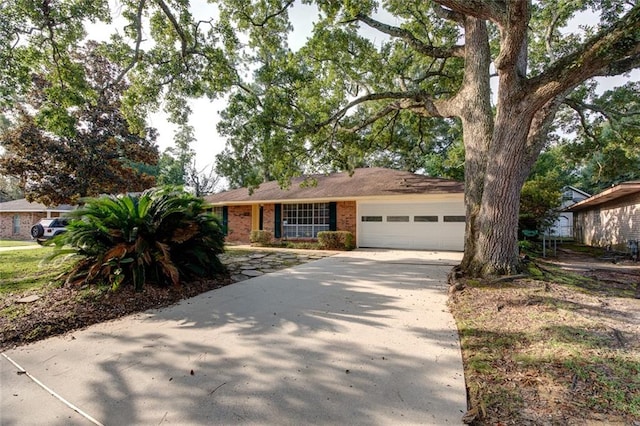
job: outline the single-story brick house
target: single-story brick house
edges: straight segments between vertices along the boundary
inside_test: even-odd
[[[64,205],[53,207],[48,207],[42,204],[29,202],[25,199],[19,199],[0,203],[0,238],[4,239],[21,240],[27,240],[31,239],[30,231],[32,226],[36,224],[41,218],[49,218],[60,217],[74,208],[69,205]]]
[[[263,230],[271,232],[276,239],[291,240],[304,240],[315,239],[319,231],[334,230],[353,232],[358,247],[370,247],[414,249],[463,250],[465,225],[464,184],[456,181],[429,177],[408,172],[381,168],[361,168],[355,170],[351,177],[348,172],[313,176],[316,185],[302,185],[304,178],[294,179],[288,189],[282,189],[276,181],[264,183],[251,194],[246,187],[207,196],[206,199],[222,217],[227,230],[227,243],[248,243],[251,230]]]
[[[630,181],[619,184],[569,207],[566,211],[573,212],[574,218],[574,237],[577,242],[589,245],[602,247],[610,245],[615,249],[625,251],[629,240],[640,240],[640,181]]]

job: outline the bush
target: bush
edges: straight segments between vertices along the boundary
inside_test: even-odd
[[[518,240],[518,245],[521,252],[528,252],[532,251],[536,244],[531,241],[527,240],[520,240],[519,242]]]
[[[107,196],[86,200],[84,206],[67,214],[72,220],[66,232],[50,241],[57,246],[51,258],[71,253],[80,259],[67,277],[67,282],[75,284],[108,283],[114,289],[126,284],[132,284],[136,291],[141,291],[146,282],[162,286],[170,284],[176,286],[188,279],[210,277],[225,270],[217,256],[224,251],[224,236],[221,224],[217,217],[206,211],[207,206],[203,200],[183,191],[170,188],[154,188],[137,195]]]
[[[257,245],[266,246],[271,244],[273,240],[273,236],[269,231],[259,230],[253,230],[250,234],[250,242]]]
[[[283,247],[291,249],[312,250],[317,250],[322,249],[317,241],[292,241],[290,240],[282,244]]]
[[[354,238],[352,233],[347,231],[323,231],[318,233],[318,242],[321,248],[325,249],[334,250],[353,250],[355,247]]]

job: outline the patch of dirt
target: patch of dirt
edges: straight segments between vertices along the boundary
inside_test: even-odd
[[[635,290],[634,297],[640,298],[640,262],[611,255],[593,255],[568,249],[558,249],[558,256],[540,260],[539,264],[543,266],[547,264],[556,266],[564,270],[575,273],[594,280],[603,285],[597,285],[593,288],[604,295],[613,296],[622,296],[621,292],[629,293]]]
[[[637,297],[640,285],[640,263],[620,261],[614,264],[610,260],[563,248],[555,258],[536,259],[534,264],[543,274],[535,279],[528,277],[490,282],[463,280],[464,290],[452,293],[450,304],[460,330],[466,379],[471,409],[465,421],[475,425],[640,425],[640,301]]]

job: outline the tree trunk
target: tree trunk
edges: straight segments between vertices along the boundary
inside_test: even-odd
[[[484,189],[479,213],[477,219],[477,240],[472,262],[467,270],[471,275],[478,276],[501,274],[511,274],[519,272],[519,263],[517,239],[520,193],[531,167],[527,165],[527,154],[526,145],[529,129],[530,117],[514,113],[501,117],[496,117],[496,128],[492,139],[484,182]]]
[[[464,272],[471,276],[481,276],[511,274],[518,273],[520,269],[519,252],[517,243],[518,221],[521,190],[542,145],[539,141],[545,136],[543,130],[547,130],[547,117],[554,108],[543,108],[532,101],[521,87],[519,75],[524,74],[517,64],[510,71],[500,72],[497,108],[492,136],[487,155],[487,162],[484,176],[482,196],[478,213],[475,219],[474,235],[467,238],[475,238],[475,245],[465,250],[465,259],[467,263],[463,265]],[[533,121],[534,116],[538,117],[534,125]]]
[[[481,276],[519,273],[519,261],[517,239],[519,206],[521,189],[531,169],[527,146],[527,141],[534,112],[521,87],[522,78],[526,73],[526,37],[506,32],[510,37],[502,37],[501,52],[516,52],[495,60],[498,69],[499,83],[496,115],[494,120],[492,111],[475,103],[468,103],[465,109],[475,110],[476,114],[466,124],[463,116],[463,129],[467,159],[465,163],[465,200],[467,204],[467,227],[465,243],[465,252],[461,266],[466,276]],[[470,55],[472,51],[468,50],[464,53],[468,62],[479,61]],[[521,19],[516,19],[516,29],[525,30],[527,25],[522,28]],[[469,44],[469,28],[465,27],[465,45]],[[527,11],[526,5],[521,4],[517,11],[521,14]],[[474,163],[484,163],[484,169],[474,168]],[[481,125],[490,119],[494,126]],[[477,139],[485,141],[483,146],[478,146]],[[467,66],[464,78],[473,68]],[[480,77],[471,75],[473,80],[482,81]]]
[[[465,149],[465,200],[466,212],[465,251],[461,266],[464,272],[470,270],[475,261],[477,249],[478,219],[481,209],[487,163],[487,157],[493,133],[493,113],[491,103],[491,92],[489,74],[491,59],[486,22],[472,17],[465,17],[465,71],[463,84],[455,100],[463,128],[463,138]]]

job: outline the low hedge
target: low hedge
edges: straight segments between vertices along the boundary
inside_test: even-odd
[[[262,230],[253,230],[250,234],[250,241],[252,244],[256,244],[264,246],[270,245],[273,241],[273,237],[271,232]]]
[[[353,250],[355,247],[354,237],[352,233],[347,231],[322,231],[318,233],[318,243],[322,249],[335,250]]]

